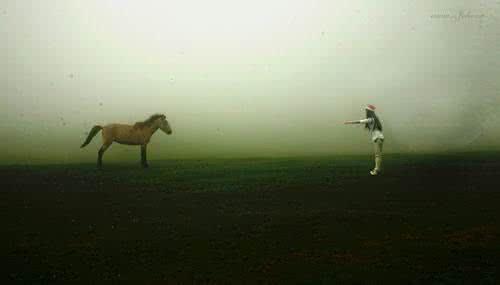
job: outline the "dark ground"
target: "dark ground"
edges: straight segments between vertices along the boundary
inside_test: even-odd
[[[372,162],[370,156],[288,159],[151,161],[151,169],[143,170],[136,164],[106,164],[101,172],[91,165],[0,166],[1,254],[3,258],[0,281],[24,281],[31,284],[73,280],[130,280],[141,281],[168,280],[174,283],[325,283],[447,283],[494,284],[500,280],[498,269],[500,262],[500,153],[472,153],[449,155],[386,155],[386,175],[372,178],[368,173]]]

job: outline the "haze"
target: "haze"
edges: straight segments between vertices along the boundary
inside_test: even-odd
[[[500,146],[500,26],[498,1],[231,1],[97,1],[34,1],[8,0],[0,4],[0,75],[1,121],[0,157],[3,163],[72,162],[94,162],[100,139],[100,135],[83,151],[79,146],[92,126],[114,122],[131,123],[142,120],[154,113],[165,113],[173,128],[173,136],[156,133],[149,148],[149,159],[224,157],[270,157],[373,153],[368,134],[360,127],[341,125],[344,120],[364,118],[363,105],[374,103],[383,122],[386,139],[385,150],[390,153],[484,150],[498,150]],[[108,161],[134,161],[139,159],[139,148],[114,144],[106,154]]]

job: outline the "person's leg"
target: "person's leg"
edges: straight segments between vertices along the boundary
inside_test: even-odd
[[[382,140],[378,140],[374,142],[374,146],[375,162],[375,166],[373,170],[371,171],[370,172],[371,175],[376,175],[381,171],[382,157],[382,148],[383,142]]]
[[[383,140],[378,139],[375,143],[375,169],[374,169],[377,173],[381,171],[382,167],[382,158],[383,144]]]

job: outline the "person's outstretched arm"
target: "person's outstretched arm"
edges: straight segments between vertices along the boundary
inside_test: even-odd
[[[344,124],[360,124],[364,123],[363,124],[369,123],[374,119],[370,118],[366,118],[368,119],[357,120],[351,121],[345,121]]]

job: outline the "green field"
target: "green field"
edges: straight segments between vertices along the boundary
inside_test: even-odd
[[[93,164],[18,166],[1,166],[0,204],[2,229],[1,250],[4,261],[1,280],[43,283],[52,281],[129,280],[142,281],[163,280],[186,283],[283,283],[317,284],[346,283],[469,283],[495,284],[500,278],[497,268],[500,263],[500,153],[465,153],[432,155],[386,155],[384,176],[371,177],[368,172],[372,164],[371,156],[338,156],[315,158],[175,160],[150,162],[150,169],[141,169],[138,163],[106,163],[100,172]]]

